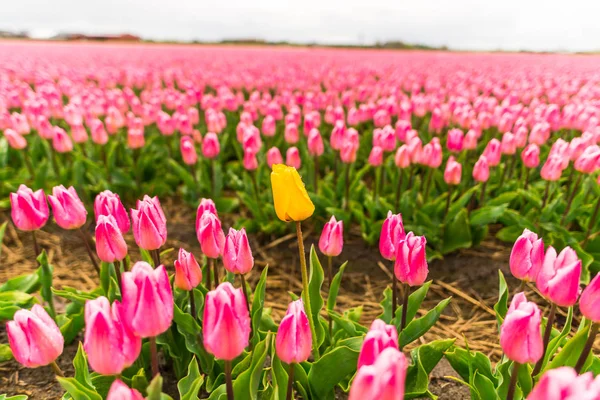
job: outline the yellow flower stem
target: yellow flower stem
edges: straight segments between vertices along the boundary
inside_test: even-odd
[[[310,297],[308,283],[308,274],[305,256],[305,253],[300,221],[296,221],[296,228],[299,252],[301,267],[303,288],[305,304],[305,309],[309,322],[311,332],[313,347],[313,357],[315,361],[319,359],[318,343],[312,314]]]

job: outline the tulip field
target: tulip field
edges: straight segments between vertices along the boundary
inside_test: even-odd
[[[600,399],[600,258],[600,56],[583,55],[435,52],[285,47],[214,46],[3,41],[0,50],[0,400],[35,399],[114,400],[146,399],[381,400],[424,398],[498,400],[545,400]]]

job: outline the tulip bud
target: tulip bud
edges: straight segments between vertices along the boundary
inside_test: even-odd
[[[50,204],[57,224],[64,229],[77,229],[84,225],[86,221],[87,212],[83,203],[79,198],[75,190],[72,186],[67,189],[62,185],[53,188],[52,192],[53,194],[48,196],[48,200]]]
[[[579,172],[587,174],[591,174],[596,171],[599,165],[600,161],[600,146],[594,145],[586,148],[583,152],[577,159],[574,164],[574,168]]]
[[[33,231],[38,230],[44,226],[48,220],[49,214],[48,206],[46,201],[46,197],[42,189],[40,189],[34,192],[22,183],[16,193],[10,193],[11,215],[13,222],[18,229],[25,231]]]
[[[572,400],[579,399],[583,400],[600,398],[600,378],[595,379],[591,372],[586,373],[578,376],[576,371],[570,367],[560,367],[558,368],[549,370],[544,373],[537,384],[527,397],[527,400]]]
[[[59,328],[41,305],[35,304],[31,310],[22,309],[15,312],[13,319],[6,324],[6,330],[10,347],[13,355],[16,361],[28,368],[34,368],[47,365],[55,361],[63,351],[64,344],[64,340]]]
[[[226,238],[223,253],[223,262],[225,269],[234,274],[246,274],[254,267],[254,260],[245,229],[237,230],[230,228],[229,232]]]
[[[383,149],[380,147],[376,146],[372,148],[372,149],[369,156],[368,161],[371,166],[376,167],[381,166],[383,163]]]
[[[410,154],[409,149],[407,145],[401,145],[396,152],[395,157],[395,163],[398,168],[400,168],[404,169],[409,167],[411,162]]]
[[[199,285],[202,280],[202,271],[193,254],[184,250],[183,248],[180,248],[178,255],[178,259],[174,261],[175,273],[175,278],[174,282],[175,286],[182,290],[190,291]]]
[[[510,257],[510,266],[511,272],[517,279],[529,281],[535,281],[543,264],[544,258],[544,244],[542,238],[538,238],[537,234],[525,229],[520,237],[516,241],[512,249]]]
[[[122,233],[128,232],[130,228],[130,221],[125,208],[121,202],[119,195],[114,193],[109,190],[105,190],[97,195],[94,202],[94,210],[96,222],[101,215],[112,215],[116,221],[119,228]]]
[[[195,147],[194,142],[192,138],[188,136],[182,136],[180,142],[180,147],[182,158],[185,164],[192,165],[196,164],[198,158]]]
[[[136,205],[137,209],[131,209],[131,216],[133,228],[134,238],[138,246],[146,250],[154,250],[158,249],[165,244],[167,237],[167,233],[166,218],[160,204],[158,197],[150,197],[145,195],[142,201],[138,200]]]
[[[6,139],[10,147],[19,150],[23,149],[27,147],[27,141],[23,136],[12,129],[6,129],[4,132],[4,136]]]
[[[256,155],[256,154],[253,150],[249,149],[245,149],[244,151],[243,164],[244,168],[249,171],[257,170],[258,166],[258,161]]]
[[[535,303],[527,301],[525,294],[522,291],[514,296],[503,323],[500,330],[500,340],[501,346],[506,356],[510,359],[521,364],[530,363],[536,363],[543,355],[544,350],[541,332],[541,314],[539,309]]]
[[[86,327],[84,339],[84,349],[87,355],[90,366],[95,372],[105,375],[117,375],[135,362],[141,351],[141,338],[135,335],[124,322],[123,306],[117,301],[111,306],[109,300],[105,297],[100,297],[93,300],[88,300],[85,305],[85,323]]]
[[[263,120],[261,129],[263,134],[268,137],[271,137],[275,135],[276,131],[276,123],[275,118],[271,115],[267,115]]]
[[[59,153],[65,153],[69,152],[73,150],[73,144],[70,137],[65,130],[59,127],[54,127],[54,134],[52,140],[52,145],[55,151]]]
[[[406,236],[398,242],[396,250],[396,258],[394,268],[394,273],[398,280],[411,286],[415,286],[422,285],[427,277],[428,271],[428,266],[426,256],[426,240],[424,236],[416,236],[410,231]]]
[[[289,147],[286,153],[286,165],[290,167],[297,169],[295,170],[300,169],[301,165],[301,159],[299,151],[297,147]]]
[[[205,210],[198,221],[197,232],[197,237],[201,247],[202,252],[209,258],[217,258],[222,254],[225,242],[225,237],[222,229],[220,220],[215,214],[208,210]]]
[[[600,322],[600,274],[597,274],[592,280],[586,287],[583,291],[580,298],[579,305],[580,310],[584,317],[594,322]]]
[[[206,350],[217,358],[224,360],[232,360],[241,354],[249,342],[250,329],[250,318],[245,297],[241,288],[236,289],[228,282],[223,282],[216,289],[206,294],[203,318],[203,331],[204,335],[203,342]]]
[[[220,151],[220,145],[219,140],[216,134],[212,132],[208,132],[203,139],[202,146],[202,152],[204,156],[209,159],[215,159],[219,155]]]
[[[314,128],[309,132],[307,141],[308,149],[310,156],[321,156],[324,152],[324,146],[322,138],[320,133],[318,129]]]
[[[397,248],[400,241],[406,237],[401,214],[393,214],[392,211],[388,211],[387,217],[382,226],[382,228],[379,243],[380,252],[383,258],[392,261],[396,260]]]
[[[298,142],[299,138],[299,133],[298,126],[294,123],[293,122],[285,125],[284,138],[287,144],[294,144]]]
[[[387,325],[382,319],[375,319],[364,339],[359,355],[357,369],[360,370],[362,366],[369,365],[373,365],[376,361],[379,355],[388,347],[398,349],[398,335],[396,327],[393,325]]]
[[[304,310],[303,300],[299,299],[290,303],[286,313],[279,326],[276,336],[276,352],[278,357],[284,362],[290,364],[304,362],[309,358],[312,347],[312,336],[307,315]]]
[[[473,177],[476,181],[481,182],[487,182],[490,174],[488,161],[485,155],[482,155],[475,164],[473,170]]]
[[[275,210],[278,218],[285,222],[296,221],[302,221],[308,218],[314,213],[315,207],[310,198],[307,192],[300,176],[295,168],[275,163],[272,167],[271,180]]]
[[[95,229],[96,249],[98,256],[101,260],[108,263],[112,263],[118,260],[123,260],[127,254],[127,245],[118,226],[116,221],[112,215],[100,215]]]
[[[463,149],[468,150],[475,150],[477,147],[478,135],[476,131],[472,129],[466,133],[466,134],[464,138],[463,145]]]
[[[71,136],[74,142],[79,144],[87,142],[88,138],[88,135],[86,130],[82,123],[77,123],[79,124],[72,125],[71,128]]]
[[[343,221],[336,221],[335,216],[332,216],[330,220],[324,226],[319,242],[319,248],[322,253],[330,257],[338,256],[342,252],[343,246]]]
[[[447,141],[446,145],[449,151],[454,152],[458,152],[462,151],[464,144],[464,135],[462,130],[454,128],[448,131]]]
[[[543,179],[547,181],[555,181],[559,180],[563,170],[563,161],[561,156],[555,155],[550,155],[542,167],[540,174]]]
[[[528,168],[535,168],[539,165],[540,159],[539,161],[540,148],[535,144],[528,144],[522,152],[521,157],[524,165]]]
[[[104,126],[103,122],[99,119],[96,118],[92,120],[90,128],[91,132],[92,141],[97,144],[102,145],[106,144],[108,141],[108,135]]]
[[[546,252],[542,266],[536,280],[536,284],[541,294],[549,300],[559,306],[568,307],[575,305],[579,294],[579,286],[582,264],[574,250],[569,247],[565,247],[558,256],[556,251],[551,245]]]
[[[343,146],[346,129],[343,121],[337,121],[334,125],[330,138],[330,144],[333,150],[341,150]]]
[[[501,142],[494,138],[490,140],[484,150],[483,154],[486,158],[489,166],[492,167],[496,166],[500,163],[501,155]]]
[[[462,172],[462,166],[459,162],[455,161],[454,157],[452,155],[448,160],[444,174],[444,181],[449,185],[456,185],[460,184]]]
[[[363,400],[370,399],[388,400],[404,399],[404,393],[406,374],[408,363],[405,357],[399,350],[388,347],[379,355],[373,365],[367,365],[359,369],[353,381],[350,391],[349,400]]]
[[[283,163],[283,159],[280,151],[277,147],[273,147],[268,150],[267,155],[267,163],[270,168],[271,168],[276,164],[281,164]]]
[[[511,132],[505,132],[502,138],[501,147],[501,153],[504,154],[509,155],[513,155],[515,154],[517,149],[517,145],[514,134]]]
[[[170,327],[173,317],[173,295],[168,275],[164,266],[160,266],[155,269],[145,262],[137,262],[130,271],[123,273],[122,280],[123,320],[134,334],[143,338],[156,336],[164,332]]]
[[[130,389],[127,385],[117,378],[112,384],[108,393],[106,400],[144,400],[144,399],[140,392],[134,389]]]

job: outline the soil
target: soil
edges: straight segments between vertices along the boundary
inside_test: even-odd
[[[498,288],[498,268],[503,271],[513,289],[517,283],[509,278],[508,263],[510,248],[491,239],[475,249],[460,251],[441,260],[431,261],[429,277],[433,282],[420,314],[424,313],[442,299],[453,296],[452,301],[437,324],[421,339],[420,343],[442,338],[455,338],[457,345],[464,346],[466,338],[471,349],[483,352],[498,361],[501,352],[497,336],[496,320],[491,309],[497,298]],[[363,308],[361,322],[368,325],[381,311],[379,305],[383,290],[390,282],[391,268],[390,262],[383,263],[377,248],[366,245],[358,232],[351,231],[346,234],[344,250],[334,265],[335,271],[342,260],[350,260],[343,279],[338,299],[338,307],[340,311],[359,306]],[[298,252],[294,234],[290,225],[290,234],[278,239],[251,234],[251,244],[257,265],[248,278],[251,285],[255,285],[265,265],[269,264],[269,277],[267,285],[266,307],[272,307],[275,320],[282,318],[289,301],[288,291],[300,292],[301,287]],[[55,287],[70,286],[85,290],[96,287],[98,279],[76,232],[64,231],[51,222],[38,235],[39,244],[47,250],[54,269]],[[29,395],[31,399],[55,399],[61,397],[62,391],[54,379],[52,371],[46,367],[33,370],[20,367],[15,361],[0,364],[0,393]],[[0,282],[21,274],[32,272],[36,267],[31,237],[17,230],[9,223],[5,236],[0,263]],[[200,251],[195,232],[195,211],[184,205],[168,201],[162,204],[167,215],[169,238],[166,248],[184,248],[200,255]],[[432,373],[431,391],[442,399],[460,400],[470,398],[468,389],[445,376],[456,375],[447,361],[443,360]],[[77,339],[74,344],[67,346],[58,363],[68,377],[74,371],[70,363],[77,349]],[[304,231],[307,253],[313,243],[316,247],[319,234],[306,226]],[[125,237],[130,246],[132,260],[140,259],[131,233]],[[163,262],[171,268],[177,251],[165,255]],[[231,225],[234,215],[221,215],[224,228]],[[177,398],[176,386],[172,385],[165,390]],[[3,325],[0,329],[0,342],[7,343]],[[61,310],[65,304],[57,297],[57,310]],[[7,214],[0,214],[0,223],[8,218]]]

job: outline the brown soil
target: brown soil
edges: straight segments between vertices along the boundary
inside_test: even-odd
[[[465,337],[472,350],[482,351],[497,360],[500,354],[495,318],[491,309],[497,297],[498,269],[502,269],[508,276],[508,260],[510,249],[498,242],[488,241],[476,249],[462,251],[430,263],[430,278],[434,281],[420,313],[424,313],[442,299],[453,295],[453,299],[439,322],[421,339],[421,343],[442,338],[455,338],[457,344],[463,346]],[[387,286],[391,276],[389,262],[383,263],[377,248],[367,246],[358,233],[351,231],[347,235],[344,253],[337,260],[349,260],[338,299],[338,309],[342,310],[359,306],[363,307],[363,324],[369,324],[380,312],[379,304],[383,290]],[[272,307],[275,318],[279,319],[285,312],[289,298],[288,291],[300,292],[301,286],[297,245],[290,225],[290,234],[276,240],[259,235],[251,235],[257,268],[249,274],[249,282],[254,286],[263,267],[269,265],[266,306]],[[52,222],[37,236],[41,246],[46,249],[55,268],[55,287],[71,286],[89,291],[97,285],[98,279],[78,236],[73,232],[63,231]],[[0,365],[0,393],[27,394],[33,399],[59,399],[62,392],[49,368],[30,370],[22,368],[13,361]],[[31,238],[8,224],[0,261],[0,283],[17,275],[32,272],[35,268]],[[169,238],[167,247],[183,247],[200,255],[194,227],[195,211],[184,205],[167,202],[164,206],[167,214]],[[444,359],[432,374],[431,390],[442,399],[469,399],[469,392],[459,384],[443,377],[455,374]],[[70,364],[78,345],[67,346],[58,363],[68,376],[73,371]],[[308,227],[304,230],[307,250],[318,241],[319,234]],[[130,233],[127,238],[133,260],[140,259],[133,238]],[[164,263],[171,267],[177,252],[173,251],[165,257]],[[231,226],[234,215],[223,215],[223,227]],[[0,330],[0,342],[6,342],[4,326]],[[62,309],[65,305],[57,298],[57,309]],[[8,214],[0,215],[0,223],[7,218]],[[174,386],[168,391],[176,395]],[[509,281],[514,289],[515,282]]]

